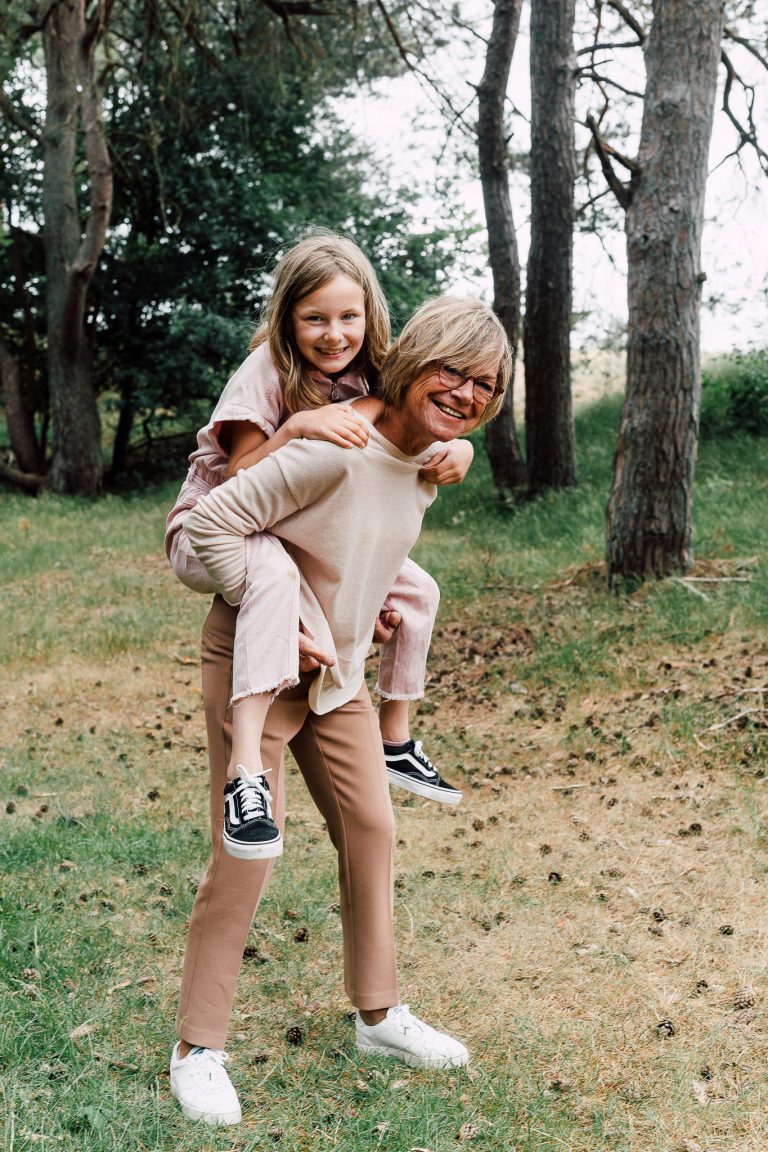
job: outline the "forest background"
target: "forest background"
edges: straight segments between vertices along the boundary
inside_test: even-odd
[[[720,305],[721,277],[706,279],[706,186],[727,171],[731,196],[748,202],[764,177],[766,15],[760,3],[529,3],[328,6],[308,1],[240,4],[4,2],[2,23],[0,317],[1,429],[3,792],[0,1069],[7,1148],[318,1148],[537,1149],[757,1152],[768,1144],[762,1073],[765,1062],[765,659],[768,360],[760,335],[700,370],[700,305]],[[197,429],[242,356],[275,258],[310,222],[346,231],[373,257],[398,326],[425,296],[461,283],[491,295],[522,361],[508,408],[492,439],[475,438],[476,462],[465,485],[440,494],[417,553],[444,592],[420,730],[468,794],[452,817],[399,799],[398,939],[409,996],[468,1039],[477,1069],[445,1083],[358,1064],[351,1048],[335,969],[338,938],[332,860],[295,773],[286,858],[252,936],[231,1046],[247,1116],[237,1137],[185,1129],[167,1095],[167,1057],[185,921],[205,857],[207,790],[195,643],[206,606],[175,583],[162,557],[162,529]],[[355,94],[416,83],[440,114],[406,171],[371,152]],[[626,330],[606,329],[574,283],[574,254],[586,245],[628,265]],[[574,378],[585,360],[620,386],[601,402],[574,406]],[[724,303],[747,314],[766,294],[753,280]],[[487,220],[468,214],[464,186],[479,181]],[[521,118],[516,74],[531,69],[530,110]],[[602,338],[590,349],[581,337],[593,321]]]

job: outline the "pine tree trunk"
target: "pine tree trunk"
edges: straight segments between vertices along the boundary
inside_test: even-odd
[[[521,300],[519,258],[508,184],[508,152],[504,126],[504,110],[508,80],[520,19],[522,0],[496,0],[492,30],[487,49],[484,73],[478,89],[478,153],[489,246],[489,258],[494,284],[494,308],[506,331],[512,351],[516,351],[520,322]],[[525,482],[525,470],[516,430],[513,405],[513,385],[511,381],[501,414],[486,427],[486,445],[496,488],[501,499],[507,501]]]
[[[95,87],[93,51],[97,28],[86,28],[83,0],[54,0],[47,18],[43,35],[47,83],[46,127],[44,137],[43,211],[46,266],[49,385],[53,434],[53,455],[49,482],[55,491],[95,496],[101,489],[103,470],[99,416],[92,381],[90,349],[86,331],[87,291],[105,240],[112,196],[112,173],[100,117],[100,101]],[[81,226],[77,202],[75,166],[78,124],[81,116],[91,200],[85,230]],[[104,15],[100,9],[97,14],[103,27]]]
[[[573,54],[574,0],[531,0],[530,59],[532,104],[531,139],[531,242],[527,266],[524,335],[526,448],[529,494],[535,495],[547,488],[562,488],[576,484],[575,444],[571,392],[570,337],[572,305],[573,193],[575,175],[574,101],[575,95],[575,59]]]
[[[628,263],[628,335],[627,386],[613,468],[613,485],[607,509],[606,552],[608,579],[659,577],[691,569],[692,502],[701,388],[699,334],[702,274],[700,259],[707,168],[723,22],[722,0],[656,0],[652,26],[646,48],[647,82],[639,152],[640,174],[626,216]]]

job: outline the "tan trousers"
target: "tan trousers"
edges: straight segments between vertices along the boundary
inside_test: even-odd
[[[352,701],[321,717],[310,712],[307,702],[308,676],[300,684],[281,693],[269,709],[262,747],[276,822],[284,829],[284,748],[289,745],[337,852],[343,941],[345,990],[354,1005],[365,1010],[398,1004],[393,918],[394,823],[377,717],[365,686]],[[230,750],[230,696],[236,611],[217,596],[203,628],[202,673],[211,776],[212,857],[199,887],[189,925],[177,1026],[179,1035],[191,1044],[221,1049],[225,1045],[239,969],[250,926],[274,861],[241,861],[230,856],[222,849],[223,793]],[[289,835],[284,851],[289,854],[293,846]]]

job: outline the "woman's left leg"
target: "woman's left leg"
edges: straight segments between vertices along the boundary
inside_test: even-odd
[[[345,989],[352,1003],[365,1011],[398,1004],[393,914],[394,823],[377,717],[364,685],[353,700],[323,716],[310,713],[290,745],[314,801],[326,821],[331,840],[337,851],[343,936]]]
[[[322,717],[310,713],[290,745],[314,800],[326,820],[330,836],[337,849],[343,934],[345,985],[348,996],[357,1007],[356,1048],[362,1053],[388,1056],[415,1067],[454,1068],[466,1064],[469,1052],[461,1042],[430,1027],[398,1002],[393,917],[394,824],[377,721],[365,686],[351,702]]]

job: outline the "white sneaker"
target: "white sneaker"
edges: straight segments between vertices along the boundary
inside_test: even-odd
[[[170,1066],[171,1093],[179,1102],[184,1116],[188,1119],[203,1122],[212,1126],[235,1124],[241,1122],[241,1109],[236,1092],[224,1067],[228,1057],[225,1052],[210,1048],[194,1047],[184,1059],[179,1057],[179,1044],[177,1043],[172,1054]]]
[[[469,1055],[467,1048],[457,1040],[430,1027],[410,1013],[408,1005],[399,1005],[388,1009],[386,1018],[377,1024],[369,1026],[363,1022],[358,1011],[356,1018],[356,1047],[359,1052],[388,1055],[410,1066],[432,1068],[451,1068],[464,1066],[468,1063]]]

